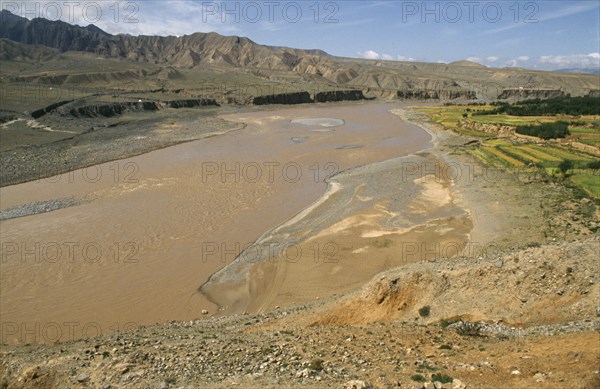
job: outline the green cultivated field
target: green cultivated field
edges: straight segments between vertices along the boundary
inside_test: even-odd
[[[503,113],[493,114],[475,114],[479,111],[489,111],[495,108],[491,105],[463,105],[458,106],[413,107],[414,110],[426,115],[430,121],[446,129],[468,136],[481,139],[480,145],[469,148],[468,152],[488,165],[498,168],[527,168],[544,170],[548,176],[574,185],[593,197],[600,198],[600,170],[595,170],[588,167],[589,163],[600,159],[597,154],[575,148],[567,143],[576,142],[600,148],[600,117],[596,115],[582,116],[557,115],[537,116],[514,116]],[[481,131],[465,126],[465,121],[482,125],[523,126],[537,126],[544,123],[567,122],[570,135],[561,140],[525,140],[514,137],[499,137],[492,133]],[[574,167],[563,176],[558,166],[563,160],[573,161]]]

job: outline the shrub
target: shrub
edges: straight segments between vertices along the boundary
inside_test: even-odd
[[[311,361],[309,367],[310,369],[315,371],[319,371],[323,370],[323,362],[325,362],[321,359],[315,359]]]
[[[419,309],[419,313],[421,317],[428,317],[430,313],[430,306],[426,305],[428,306],[423,306],[423,307]]]
[[[411,378],[412,380],[418,382],[425,382],[428,380],[425,377],[419,374],[415,374],[411,376]]]
[[[453,378],[453,377],[440,373],[433,373],[432,376],[431,380],[432,382],[436,382],[437,381],[443,383],[441,384],[448,383],[452,383],[454,379]]]

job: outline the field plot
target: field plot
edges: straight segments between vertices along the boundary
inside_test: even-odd
[[[555,115],[515,116],[504,113],[489,113],[496,109],[494,105],[453,105],[430,107],[412,107],[418,112],[425,115],[431,123],[466,136],[477,138],[481,141],[478,146],[468,148],[468,152],[488,165],[499,168],[542,168],[549,176],[563,179],[566,183],[573,184],[589,195],[600,199],[600,171],[590,164],[599,160],[592,150],[582,150],[583,147],[576,148],[571,143],[576,142],[596,148],[600,146],[600,121],[598,115]],[[521,126],[539,126],[543,123],[568,122],[569,135],[565,138],[548,140],[532,137],[527,140],[514,136],[514,128]],[[573,168],[563,173],[559,167],[563,161],[573,162]],[[514,127],[510,134],[506,134],[507,126]],[[499,131],[494,135],[494,129]]]

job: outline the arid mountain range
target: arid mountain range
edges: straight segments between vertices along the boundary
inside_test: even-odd
[[[214,33],[197,33],[180,37],[112,35],[92,25],[84,27],[39,18],[28,20],[4,10],[1,14],[0,37],[0,58],[3,62],[2,81],[85,86],[99,82],[104,88],[115,83],[135,82],[139,89],[163,87],[170,89],[192,89],[202,82],[219,83],[225,73],[239,75],[235,84],[269,86],[270,90],[245,91],[242,97],[232,99],[216,98],[225,102],[243,102],[249,96],[317,90],[362,90],[366,96],[411,99],[477,99],[488,100],[517,97],[542,97],[564,93],[584,95],[600,88],[600,75],[536,71],[518,68],[489,68],[472,62],[462,61],[446,64],[368,60],[336,57],[319,50],[306,50],[260,45],[245,37],[225,36]],[[56,62],[63,65],[44,66],[44,72],[24,64]],[[68,66],[69,61],[76,61],[81,66]],[[115,59],[121,69],[115,70]]]

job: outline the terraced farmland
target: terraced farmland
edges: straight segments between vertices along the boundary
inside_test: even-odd
[[[596,116],[512,116],[504,114],[474,115],[473,112],[489,109],[493,106],[477,105],[458,106],[412,107],[418,112],[427,116],[429,121],[443,128],[480,140],[479,146],[468,147],[468,152],[488,165],[498,168],[521,168],[543,169],[548,175],[569,184],[574,184],[589,195],[600,199],[600,170],[588,168],[588,164],[599,159],[592,151],[581,150],[571,146],[569,142],[578,142],[595,147],[600,147],[600,119]],[[535,125],[557,121],[568,121],[571,135],[561,141],[529,140],[508,136],[498,137],[492,134],[463,126],[464,119],[484,125],[514,126],[525,125]],[[573,161],[574,167],[563,177],[558,165],[565,160]]]

